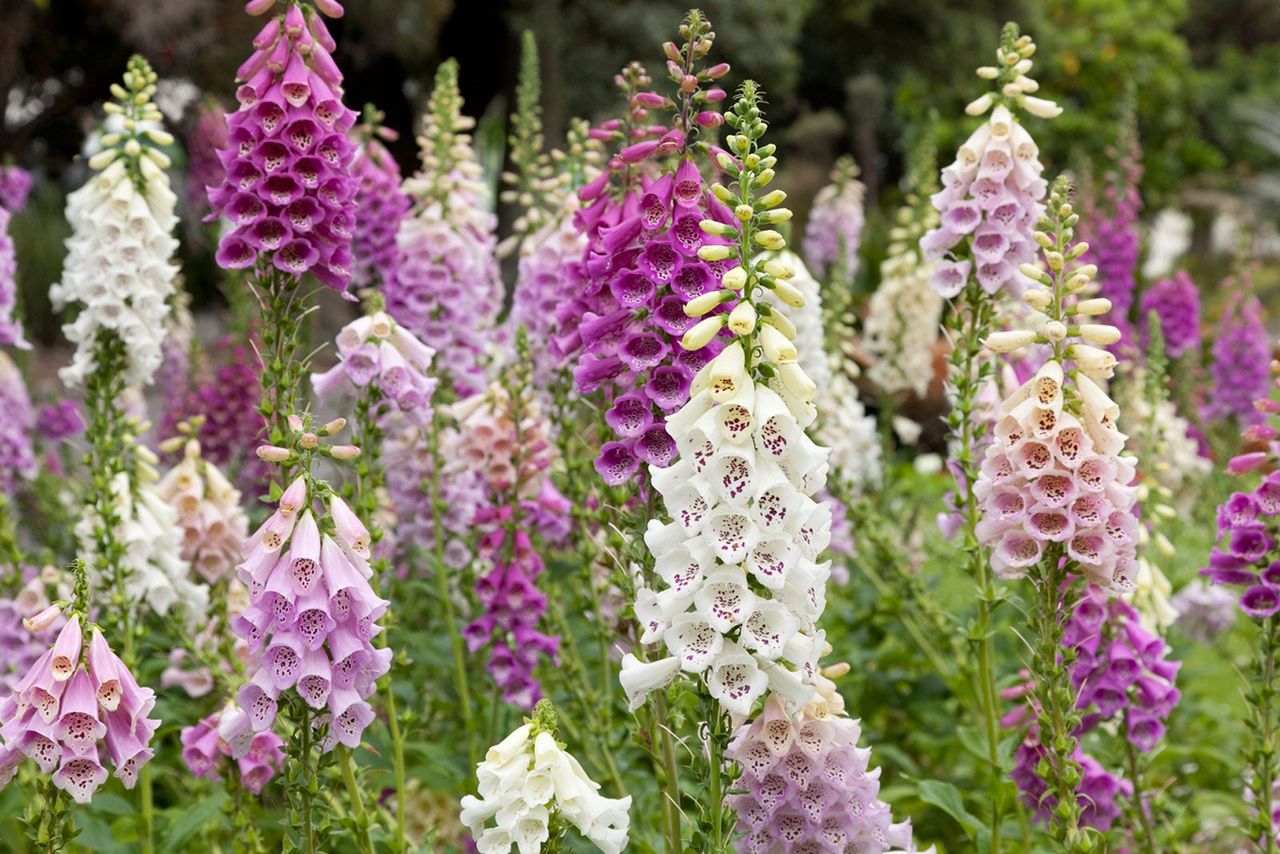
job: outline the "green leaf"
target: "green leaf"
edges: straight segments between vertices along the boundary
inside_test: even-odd
[[[176,819],[171,822],[160,849],[170,851],[181,850],[183,843],[203,826],[220,815],[229,797],[224,791],[219,791],[191,806],[183,808]]]
[[[92,801],[91,811],[107,813],[113,815],[134,815],[137,809],[122,797],[109,793],[96,794]]]
[[[967,835],[972,839],[982,823],[965,808],[960,791],[953,784],[936,780],[926,780],[920,782],[918,786],[919,797],[926,803],[933,805],[944,811],[964,827]]]

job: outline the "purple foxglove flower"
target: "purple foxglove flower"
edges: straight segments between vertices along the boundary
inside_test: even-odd
[[[1262,307],[1247,281],[1228,280],[1223,286],[1230,293],[1217,338],[1213,343],[1211,371],[1213,380],[1210,390],[1210,400],[1205,409],[1205,417],[1214,420],[1234,419],[1241,427],[1261,422],[1264,416],[1254,406],[1254,401],[1268,396],[1270,385],[1271,342],[1262,318]]]
[[[1145,288],[1140,301],[1140,321],[1146,345],[1147,318],[1153,311],[1158,316],[1167,354],[1171,359],[1178,359],[1185,353],[1199,351],[1201,344],[1200,319],[1200,304],[1198,288],[1187,273],[1179,272],[1172,278],[1158,281]]]

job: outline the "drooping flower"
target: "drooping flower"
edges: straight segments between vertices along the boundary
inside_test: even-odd
[[[599,794],[600,785],[590,779],[575,758],[556,741],[556,716],[548,701],[540,702],[531,719],[488,750],[484,760],[477,765],[478,796],[466,795],[461,800],[461,822],[468,828],[481,854],[506,854],[514,848],[523,853],[540,851],[549,837],[551,822],[568,823],[604,854],[619,854],[628,846],[630,795],[614,800]]]
[[[389,670],[392,650],[374,646],[373,640],[383,628],[376,623],[390,604],[376,595],[368,582],[371,576],[369,532],[343,500],[324,484],[302,474],[282,494],[273,513],[244,544],[237,575],[250,589],[249,607],[231,621],[236,634],[248,643],[250,654],[260,653],[259,663],[236,697],[248,720],[236,729],[242,734],[265,732],[275,722],[282,692],[293,689],[327,727],[321,750],[328,751],[340,743],[352,749],[359,745],[363,732],[376,716],[368,700],[376,689],[375,682]],[[250,745],[245,739],[231,751],[238,758]]]
[[[177,268],[171,261],[178,244],[172,233],[177,221],[174,211],[176,199],[165,170],[171,163],[159,147],[172,143],[172,137],[160,127],[160,112],[150,100],[155,91],[155,73],[140,56],[131,58],[116,110],[122,110],[132,125],[102,134],[103,149],[88,162],[94,173],[85,185],[68,195],[66,213],[71,229],[61,281],[50,287],[50,298],[56,310],[77,302],[81,307],[74,321],[63,326],[64,333],[77,348],[71,364],[59,372],[67,385],[81,385],[94,368],[105,340],[115,336],[125,345],[126,381],[131,385],[148,384],[162,361],[161,345]]]
[[[1212,352],[1210,399],[1205,408],[1205,417],[1214,420],[1234,419],[1240,427],[1262,422],[1263,416],[1253,405],[1255,400],[1268,393],[1268,369],[1271,359],[1270,339],[1262,315],[1262,306],[1246,277],[1227,279],[1223,287],[1229,294]]]
[[[181,555],[207,583],[212,584],[230,576],[239,559],[239,547],[248,535],[248,520],[241,506],[241,494],[214,464],[202,458],[199,439],[189,438],[183,444],[182,460],[166,473],[155,486],[156,493],[161,500],[175,511],[182,530]]]
[[[851,289],[860,264],[859,253],[862,231],[865,221],[864,204],[865,186],[857,177],[860,171],[852,157],[845,155],[838,159],[827,184],[814,197],[802,244],[805,258],[817,278],[825,282],[832,292],[829,296],[842,304],[848,302],[844,294]]]
[[[727,270],[720,279],[725,291],[711,290],[686,308],[691,316],[707,315],[682,338],[681,347],[695,351],[726,325],[735,337],[695,376],[690,400],[666,421],[679,453],[670,467],[650,466],[650,477],[672,522],[650,521],[644,541],[655,559],[659,590],[638,582],[635,606],[644,644],[661,644],[666,656],[646,663],[630,653],[623,660],[621,682],[634,709],[650,692],[665,687],[681,670],[705,681],[705,690],[728,713],[748,715],[766,690],[784,694],[793,705],[807,703],[823,636],[816,623],[823,610],[830,561],[818,562],[830,539],[831,508],[811,498],[826,483],[828,453],[803,432],[815,420],[814,383],[799,366],[796,347],[787,336],[791,324],[782,311],[766,303],[761,292],[767,287],[793,308],[803,304],[804,296],[788,282],[795,270],[783,262],[750,258],[746,269]],[[730,150],[744,158],[742,168],[726,155],[720,162],[738,179],[743,228],[760,227],[765,237],[754,241],[779,250],[786,242],[767,225],[784,220],[788,212],[777,213],[778,197],[754,197],[761,160],[751,158],[763,130],[754,83],[747,82],[728,122],[740,132],[729,137]],[[712,313],[718,302],[737,301],[732,314]],[[714,257],[726,248],[710,244],[701,253]]]
[[[1178,359],[1185,353],[1198,353],[1201,345],[1200,322],[1200,304],[1198,288],[1186,272],[1179,272],[1172,277],[1157,281],[1145,288],[1140,301],[1141,316],[1140,324],[1144,334],[1144,346],[1148,338],[1147,328],[1149,315],[1153,312],[1158,316],[1165,342],[1165,350],[1170,358]]]
[[[245,713],[233,705],[229,705],[191,726],[182,728],[180,738],[182,746],[182,760],[193,776],[217,781],[221,779],[226,767],[234,763],[238,772],[241,785],[255,795],[261,794],[263,788],[281,770],[284,758],[283,741],[274,731],[239,733],[242,739],[248,738],[248,747],[242,751],[232,746],[222,734],[223,726],[234,732],[242,728],[236,718],[244,718]]]
[[[156,704],[153,691],[139,686],[128,667],[113,653],[97,627],[91,627],[88,646],[83,645],[84,619],[80,613],[72,613],[53,644],[0,702],[0,787],[11,781],[22,758],[30,758],[44,774],[51,774],[54,785],[68,793],[76,803],[87,803],[109,776],[101,750],[105,749],[115,776],[129,790],[135,785],[140,770],[155,754],[149,744],[160,721],[148,717]]]
[[[336,45],[322,18],[312,7],[290,3],[285,11],[269,19],[254,41],[254,53],[237,69],[239,109],[227,115],[228,144],[218,151],[226,176],[208,192],[213,215],[228,220],[217,251],[217,264],[227,269],[256,268],[298,278],[309,272],[328,287],[345,290],[351,275],[356,183],[351,172],[356,147],[348,135],[357,117],[342,102],[342,74],[331,57]]]
[[[919,242],[925,258],[936,261],[929,283],[945,299],[957,296],[973,275],[987,295],[1003,291],[1018,297],[1030,283],[1018,267],[1035,259],[1037,249],[1031,235],[1044,210],[1041,202],[1047,190],[1037,144],[1013,112],[1019,109],[1039,118],[1053,118],[1062,112],[1054,103],[1033,96],[1039,85],[1029,77],[1035,45],[1026,35],[997,50],[997,66],[977,69],[981,78],[997,81],[998,92],[983,95],[965,108],[968,114],[978,116],[991,111],[988,121],[976,129],[959,149],[955,161],[942,170],[943,189],[931,197],[940,215],[940,225],[927,233]]]
[[[475,121],[462,113],[456,61],[448,60],[439,67],[420,137],[421,169],[403,183],[403,192],[412,200],[412,210],[400,223],[397,235],[398,267],[395,279],[382,284],[388,313],[418,338],[450,356],[437,366],[437,373],[462,397],[483,389],[486,351],[492,341],[503,292],[495,252],[496,217],[489,208],[488,193],[469,133]]]
[[[342,329],[337,336],[338,363],[326,372],[312,375],[312,384],[318,398],[327,399],[336,391],[355,393],[371,385],[378,390],[381,399],[401,413],[416,427],[426,427],[432,420],[432,400],[438,380],[429,374],[436,351],[422,342],[383,311],[379,311],[354,320]]]
[[[32,433],[36,425],[36,414],[33,409],[25,381],[20,370],[7,354],[0,352],[0,487],[5,495],[13,496],[20,484],[34,477],[38,468],[32,444]]]
[[[33,575],[13,598],[6,597],[0,598],[0,663],[0,698],[8,697],[14,688],[51,644],[57,631],[64,622],[61,616],[48,628],[33,632],[24,625],[24,621],[35,617],[50,607],[44,580],[38,575]]]
[[[401,222],[411,209],[411,201],[401,188],[402,176],[398,165],[383,141],[393,141],[398,137],[394,131],[379,125],[381,115],[366,108],[365,122],[358,128],[360,143],[352,168],[357,185],[355,198],[356,216],[352,247],[353,258],[352,285],[355,289],[380,286],[396,279],[399,259],[396,238]]]
[[[894,823],[889,805],[879,798],[880,768],[869,768],[871,749],[858,747],[861,734],[858,722],[846,716],[843,701],[830,680],[818,674],[818,695],[796,715],[791,715],[779,696],[769,697],[758,717],[737,729],[727,753],[744,771],[734,785],[740,792],[729,797],[743,835],[735,846],[739,854],[772,854],[776,852],[858,852],[862,854],[915,851],[910,820]]]

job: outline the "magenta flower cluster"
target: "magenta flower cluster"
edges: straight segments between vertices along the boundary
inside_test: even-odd
[[[522,245],[518,265],[517,282],[508,323],[513,329],[522,326],[527,330],[533,364],[532,378],[538,387],[547,388],[556,370],[563,366],[563,359],[555,348],[555,339],[559,331],[558,314],[564,306],[571,304],[580,287],[578,276],[585,245],[585,236],[579,233],[572,216],[566,215],[560,220],[552,220],[540,230],[529,236]]]
[[[1280,472],[1271,472],[1251,491],[1234,493],[1217,509],[1218,545],[1212,549],[1207,566],[1201,572],[1212,584],[1243,588],[1240,598],[1240,606],[1251,618],[1262,619],[1280,612],[1280,551],[1277,546],[1277,533],[1280,529]]]
[[[394,280],[400,262],[395,239],[401,222],[411,208],[411,201],[401,188],[402,176],[398,165],[388,149],[378,139],[370,138],[361,143],[351,171],[357,184],[355,196],[356,214],[352,246],[353,262],[351,284],[356,289],[376,286]],[[388,134],[388,130],[382,128],[381,133]]]
[[[1167,355],[1174,360],[1189,352],[1197,354],[1201,345],[1200,320],[1200,301],[1198,287],[1186,272],[1178,272],[1171,278],[1159,280],[1146,288],[1141,297],[1139,322],[1144,334],[1144,347],[1149,344],[1147,329],[1149,316],[1153,311],[1159,319]]]
[[[38,469],[34,451],[32,433],[36,423],[36,416],[24,378],[20,370],[7,355],[0,353],[0,487],[6,496],[13,496],[21,483],[34,477]]]
[[[355,148],[347,134],[357,118],[341,101],[342,75],[330,55],[336,46],[321,17],[309,8],[290,3],[286,12],[270,19],[254,41],[255,52],[237,71],[239,109],[228,116],[228,145],[218,153],[226,172],[223,182],[209,191],[213,216],[225,217],[232,224],[220,240],[216,261],[224,268],[241,269],[268,262],[283,274],[299,277],[309,271],[327,286],[343,291],[351,278],[356,183],[350,172]]]
[[[540,686],[532,674],[541,655],[555,661],[559,647],[559,638],[542,633],[537,627],[547,607],[547,598],[536,588],[536,581],[546,567],[526,530],[512,529],[513,506],[483,507],[475,516],[475,526],[489,529],[478,544],[481,557],[494,557],[493,567],[476,581],[474,591],[485,612],[465,628],[464,633],[470,652],[489,647],[487,667],[505,701],[530,710],[542,696]]]
[[[1205,407],[1204,416],[1211,420],[1234,419],[1241,427],[1260,422],[1263,416],[1253,405],[1255,399],[1266,396],[1269,387],[1270,339],[1263,320],[1261,303],[1242,280],[1226,283],[1231,291],[1212,350],[1210,399]]]
[[[232,754],[239,752],[218,732],[225,712],[219,710],[192,726],[181,729],[182,760],[194,777],[218,781],[225,770],[223,766],[234,763],[242,786],[255,795],[260,794],[265,785],[281,770],[284,761],[283,740],[270,729],[252,734],[247,748],[237,757]]]
[[[71,614],[50,650],[46,651],[0,703],[0,787],[10,782],[23,758],[29,758],[78,803],[87,803],[109,776],[100,752],[105,747],[116,776],[129,790],[136,783],[139,771],[155,754],[149,745],[160,721],[146,717],[154,709],[155,695],[150,689],[140,687],[127,667],[111,650],[98,628],[93,628],[87,651],[83,646],[83,631],[79,614]]]
[[[246,542],[237,575],[250,589],[250,606],[231,621],[234,631],[249,644],[250,654],[261,652],[259,664],[236,698],[253,732],[264,732],[275,722],[281,692],[291,689],[329,725],[324,751],[340,743],[354,750],[375,714],[367,700],[375,688],[375,681],[390,668],[391,649],[377,649],[371,641],[383,628],[376,623],[389,606],[372,591],[368,532],[341,498],[330,494],[328,508],[335,534],[321,534],[305,479],[299,476],[282,495],[276,510]]]
[[[582,285],[592,304],[577,327],[567,331],[559,344],[564,352],[580,352],[574,372],[576,387],[583,394],[602,392],[610,404],[605,419],[616,438],[603,444],[594,466],[610,486],[628,482],[643,462],[664,469],[677,459],[676,443],[666,431],[666,417],[687,403],[692,376],[723,348],[718,340],[695,352],[680,349],[678,341],[697,320],[684,314],[685,303],[720,286],[721,276],[737,262],[731,260],[708,262],[697,257],[701,246],[727,243],[726,239],[705,234],[698,223],[709,218],[726,224],[733,221],[732,212],[709,192],[694,161],[685,157],[674,173],[644,182],[642,191],[617,206],[600,197],[578,219],[589,240]]]
[[[1107,152],[1115,158],[1113,166],[1104,177],[1102,199],[1092,200],[1092,211],[1086,211],[1081,220],[1081,237],[1090,247],[1083,260],[1097,266],[1096,280],[1100,286],[1100,296],[1110,300],[1113,308],[1107,315],[1107,322],[1121,330],[1121,339],[1115,346],[1119,348],[1131,348],[1133,343],[1133,329],[1130,318],[1135,296],[1136,276],[1140,253],[1139,222],[1142,203],[1138,185],[1142,175],[1141,150],[1135,133],[1129,133],[1128,149],[1117,153],[1113,147]]]
[[[1071,666],[1071,681],[1077,692],[1077,708],[1083,712],[1081,733],[1090,731],[1103,722],[1120,718],[1126,738],[1141,752],[1150,752],[1164,736],[1166,720],[1181,697],[1174,683],[1181,663],[1168,658],[1170,649],[1160,637],[1143,628],[1136,610],[1119,598],[1110,597],[1102,588],[1092,584],[1076,605],[1064,629],[1063,645],[1074,648],[1076,657]]]
[[[32,174],[28,171],[15,165],[0,166],[0,207],[12,214],[19,213],[24,209],[34,182]]]
[[[1108,771],[1094,758],[1077,746],[1072,758],[1080,767],[1082,776],[1077,788],[1077,801],[1081,810],[1081,824],[1105,832],[1109,830],[1122,813],[1121,800],[1132,797],[1133,786],[1130,781]],[[1037,766],[1047,757],[1038,735],[1037,728],[1033,726],[1014,751],[1014,765],[1011,776],[1018,788],[1024,802],[1039,822],[1048,822],[1057,804],[1057,797],[1049,792],[1048,784],[1036,772]]]

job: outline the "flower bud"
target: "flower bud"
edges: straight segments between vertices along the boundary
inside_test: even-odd
[[[737,232],[734,226],[711,219],[702,219],[699,224],[702,231],[708,234],[722,237],[731,238],[735,236]]]
[[[993,333],[985,339],[984,344],[988,349],[994,352],[1004,354],[1010,353],[1027,346],[1034,342],[1037,334],[1028,330],[1011,330]]]
[[[321,427],[319,431],[322,436],[329,436],[341,431],[346,426],[347,420],[341,416],[332,420]]]
[[[275,0],[249,0],[245,6],[245,12],[252,16],[258,16],[267,12],[274,4]]]
[[[1108,346],[1119,341],[1121,336],[1120,330],[1114,326],[1106,324],[1081,324],[1079,334],[1083,340],[1102,346]]]
[[[1117,363],[1116,357],[1107,351],[1085,344],[1073,344],[1067,350],[1068,357],[1075,361],[1080,370],[1093,379],[1104,379],[1111,376]]]
[[[999,74],[999,69],[993,66],[984,66],[976,69],[976,73],[980,78],[988,80],[994,80],[998,78]]]
[[[783,202],[787,198],[787,194],[781,190],[774,190],[763,196],[757,200],[757,204],[766,209],[775,207]]]
[[[308,431],[303,433],[299,439],[299,444],[303,449],[310,450],[315,449],[319,443],[318,436],[313,432]]]
[[[763,269],[769,275],[781,280],[788,280],[794,277],[795,273],[795,269],[789,264],[779,259],[773,259],[765,262]]]
[[[277,446],[267,445],[262,445],[257,448],[256,452],[258,457],[267,462],[274,462],[279,463],[287,461],[293,455],[289,449]]]
[[[730,313],[727,324],[729,328],[735,335],[742,336],[751,334],[755,329],[757,318],[757,313],[749,301],[743,299]]]
[[[1044,323],[1041,331],[1050,341],[1057,342],[1064,340],[1068,333],[1068,329],[1061,321],[1051,320]]]
[[[803,370],[797,362],[780,365],[779,371],[784,387],[802,401],[810,401],[816,393],[816,385]]]
[[[985,113],[990,109],[994,102],[994,96],[988,93],[981,96],[968,104],[965,108],[966,115],[975,116],[979,116]]]
[[[701,317],[721,304],[724,298],[722,291],[713,291],[698,296],[685,305],[683,310],[687,317]]]
[[[1052,296],[1048,291],[1043,288],[1035,287],[1037,288],[1029,288],[1023,295],[1023,301],[1030,307],[1038,311],[1042,311],[1049,305],[1052,300]]]
[[[777,208],[760,214],[761,222],[769,224],[775,224],[788,221],[792,218],[793,214],[791,210],[786,208]]]
[[[757,233],[753,236],[754,242],[766,250],[771,251],[777,251],[785,248],[786,244],[785,240],[779,232],[772,230],[764,230]]]
[[[777,280],[774,284],[774,290],[778,297],[787,305],[793,308],[801,308],[806,304],[806,300],[802,292],[789,283],[784,280]]]
[[[705,318],[685,332],[680,342],[682,348],[689,351],[701,349],[720,331],[726,320],[726,315],[718,314]]]
[[[779,365],[789,364],[797,361],[798,354],[795,346],[785,335],[774,327],[766,323],[760,326],[759,341],[767,359]]]
[[[301,417],[296,414],[289,414],[286,419],[288,425],[291,431],[297,433],[301,433],[304,429],[304,423]]]
[[[1062,108],[1053,102],[1048,100],[1024,94],[1020,100],[1021,105],[1030,114],[1039,118],[1048,119],[1054,118],[1062,113]]]
[[[734,248],[726,245],[704,245],[698,249],[698,255],[701,260],[706,261],[715,261],[724,260],[730,257]]]
[[[1104,314],[1112,310],[1112,304],[1109,299],[1099,297],[1080,301],[1074,308],[1076,314],[1087,316],[1095,316]]]
[[[735,291],[741,291],[745,285],[747,280],[747,271],[743,266],[739,265],[726,272],[722,277],[721,281],[724,288]]]
[[[25,628],[32,633],[41,633],[51,628],[62,614],[60,605],[54,604],[47,607],[37,614],[22,621]]]
[[[335,459],[346,461],[354,460],[360,456],[361,452],[359,447],[351,445],[335,445],[330,447],[330,455]]]
[[[786,315],[779,311],[773,310],[763,318],[765,324],[774,327],[784,336],[789,340],[795,340],[797,335],[797,331],[793,323]]]

